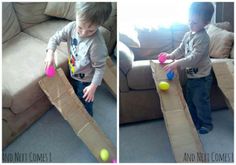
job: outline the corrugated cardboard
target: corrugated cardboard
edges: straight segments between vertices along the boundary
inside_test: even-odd
[[[234,67],[232,62],[227,62],[229,63],[224,62],[221,62],[217,63],[212,63],[213,69],[214,72],[217,80],[218,85],[225,97],[226,102],[228,106],[231,110],[234,110],[234,73],[230,69],[229,67],[233,68]]]
[[[99,162],[103,162],[100,157],[100,152],[103,148],[107,149],[110,155],[108,162],[112,162],[112,160],[116,159],[116,149],[100,128],[98,126],[95,121],[88,113],[79,99],[74,92],[72,87],[68,81],[62,69],[58,69],[56,75],[51,78],[46,77],[42,78],[39,82],[40,86],[45,93],[48,97],[52,104],[54,105],[64,118],[66,120],[67,120],[75,132],[87,146],[91,152],[96,158]]]
[[[175,73],[175,78],[169,82],[166,77],[166,72],[162,69],[165,64],[162,65],[157,62],[151,61],[150,62],[153,76],[160,99],[161,107],[163,114],[167,130],[174,155],[176,162],[205,162],[207,160],[199,159],[198,155],[204,153],[202,145],[199,137],[194,125],[187,105],[183,96],[177,73]],[[166,91],[161,91],[158,87],[159,81],[166,81],[170,84],[170,88]],[[185,155],[194,155],[196,159],[187,159]]]
[[[104,75],[103,79],[105,83],[109,88],[114,97],[118,96],[117,95],[117,78],[116,65],[114,65],[110,57],[108,57],[106,62],[106,66]]]

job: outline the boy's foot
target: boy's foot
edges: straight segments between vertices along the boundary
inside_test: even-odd
[[[206,127],[203,127],[203,126],[197,131],[201,134],[205,134],[209,133],[212,129],[210,129]]]

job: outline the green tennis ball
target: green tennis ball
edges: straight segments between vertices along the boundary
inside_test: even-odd
[[[103,148],[100,152],[100,156],[103,161],[107,161],[109,158],[109,153],[107,149]]]

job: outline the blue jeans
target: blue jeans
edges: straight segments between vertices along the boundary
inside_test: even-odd
[[[190,113],[196,129],[198,129],[203,126],[204,127],[211,129],[213,128],[211,114],[210,94],[210,92],[212,81],[212,74],[211,74],[207,76],[206,77],[193,79],[188,79],[186,83],[186,101],[188,105]]]
[[[71,85],[72,85],[74,90],[76,94],[79,98],[83,104],[85,108],[90,115],[91,116],[93,116],[93,102],[87,102],[86,103],[85,98],[83,98],[84,93],[83,92],[84,88],[90,85],[91,82],[83,82],[76,80],[72,78],[70,78]]]

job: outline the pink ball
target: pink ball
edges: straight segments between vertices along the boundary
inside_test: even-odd
[[[166,54],[162,53],[160,54],[158,59],[161,64],[163,64],[166,60]]]
[[[49,77],[53,77],[55,74],[55,69],[53,65],[49,66],[47,69],[46,67],[45,74]]]
[[[113,158],[112,163],[116,163],[118,162],[114,159]]]

